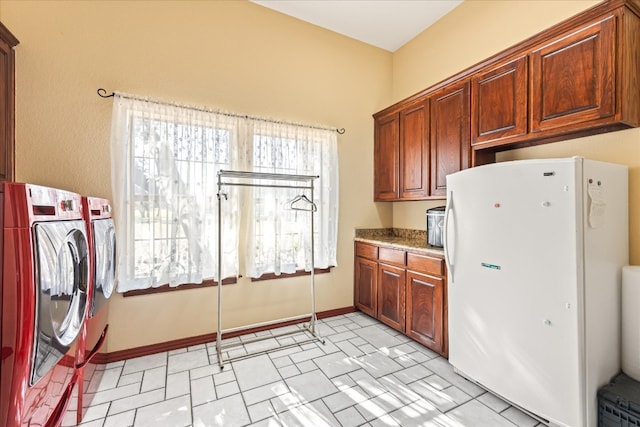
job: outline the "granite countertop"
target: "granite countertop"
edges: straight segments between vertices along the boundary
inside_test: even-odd
[[[393,228],[379,228],[375,229],[355,229],[355,240],[359,241],[385,245],[405,249],[419,250],[428,254],[444,256],[444,252],[443,248],[427,245],[427,240],[426,231],[422,230],[416,230]]]

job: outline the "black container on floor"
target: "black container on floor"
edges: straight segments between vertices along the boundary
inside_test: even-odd
[[[598,390],[598,427],[640,427],[640,382],[634,380],[623,373],[621,373],[609,384],[602,387]]]

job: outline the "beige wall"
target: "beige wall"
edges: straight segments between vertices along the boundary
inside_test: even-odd
[[[622,131],[556,143],[549,144],[501,153],[497,156],[499,161],[515,160],[531,158],[549,158],[579,156],[591,159],[629,165],[629,249],[630,265],[640,265],[640,135],[640,128]]]
[[[99,98],[95,91],[99,87],[188,104],[219,108],[253,115],[346,128],[346,134],[339,136],[340,198],[338,265],[331,274],[318,275],[317,307],[320,311],[353,305],[353,228],[391,225],[391,206],[372,203],[373,125],[371,114],[391,102],[392,54],[244,1],[67,2],[51,1],[4,1],[0,2],[0,20],[21,40],[17,49],[16,150],[17,180],[69,189],[83,194],[107,197],[111,196],[109,138],[112,101]],[[128,298],[114,297],[109,317],[110,329],[107,352],[213,332],[216,328],[216,293],[210,288]],[[308,278],[225,286],[224,329],[309,312]]]

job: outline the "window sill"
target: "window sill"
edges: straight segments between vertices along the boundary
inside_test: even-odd
[[[266,273],[258,278],[251,278],[252,282],[271,280],[282,279],[300,276],[306,276],[311,274],[311,273],[303,270],[299,270],[294,273],[287,274],[283,273],[284,274],[277,275],[273,273]],[[332,266],[327,268],[323,269],[318,268],[314,269],[314,274],[321,274],[330,273]]]
[[[185,284],[175,287],[171,287],[167,284],[159,287],[139,290],[134,290],[123,293],[123,297],[129,297],[185,290],[196,289],[200,289],[204,287],[208,287],[217,286],[217,282],[211,279],[206,279],[200,284]],[[273,273],[267,273],[258,278],[252,278],[250,282],[256,282],[269,280],[284,279],[294,277],[311,275],[309,271],[299,270],[294,273],[276,275]],[[238,283],[236,277],[224,278],[221,284],[225,285]],[[314,274],[322,274],[329,273],[332,267],[324,269],[315,268]]]
[[[175,287],[170,287],[168,284],[160,286],[160,287],[129,291],[123,293],[123,297],[128,297],[160,293],[177,291],[193,289],[199,289],[204,287],[208,287],[217,286],[217,282],[211,279],[206,279],[200,284],[185,284]],[[230,278],[226,278],[221,281],[223,285],[233,284],[237,283],[237,278],[232,277]]]

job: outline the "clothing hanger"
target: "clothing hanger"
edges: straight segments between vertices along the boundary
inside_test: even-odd
[[[293,210],[306,211],[313,211],[313,212],[317,211],[317,207],[315,203],[314,203],[306,197],[307,196],[303,194],[295,197],[288,203],[289,208]],[[307,207],[297,206],[294,205],[299,202],[304,203]]]

